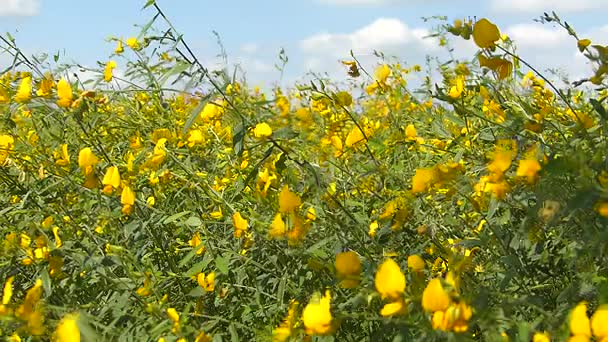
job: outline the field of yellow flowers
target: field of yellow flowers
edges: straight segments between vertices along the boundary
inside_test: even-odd
[[[447,23],[435,34],[442,39],[472,39],[479,48],[471,62],[451,62],[440,65],[442,84],[423,83],[419,89],[408,89],[407,78],[424,70],[380,61],[376,70],[367,70],[355,59],[341,61],[353,87],[323,79],[265,92],[223,72],[212,72],[202,65],[153,0],[145,6],[156,14],[138,37],[116,40],[111,58],[88,72],[95,76],[83,81],[64,68],[54,69],[21,53],[11,37],[2,37],[3,50],[12,53],[14,63],[0,70],[0,278],[0,338],[11,341],[406,341],[608,341],[608,114],[606,109],[608,49],[583,38],[553,13],[541,19],[564,27],[573,38],[573,49],[578,48],[594,66],[594,74],[576,84],[559,87],[514,53],[513,43],[488,19]],[[113,74],[119,63],[128,66],[124,77]]]

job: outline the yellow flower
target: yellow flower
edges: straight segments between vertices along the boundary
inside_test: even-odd
[[[592,336],[591,335],[590,321],[586,313],[587,309],[587,302],[581,302],[573,309],[570,318],[569,324],[570,330],[572,335],[582,335],[588,337]]]
[[[331,296],[329,291],[326,291],[326,295],[322,297],[316,292],[304,309],[302,314],[302,318],[305,328],[307,334],[314,335],[325,335],[331,333],[331,327],[332,317],[330,309]]]
[[[379,313],[384,317],[400,315],[405,313],[407,308],[405,302],[401,299],[394,302],[385,304]]]
[[[360,127],[356,126],[350,131],[351,132],[347,135],[345,143],[346,147],[351,147],[360,142],[366,139],[363,133],[359,128]]]
[[[126,40],[126,45],[135,50],[139,49],[139,44],[136,37],[131,37]]]
[[[198,130],[193,130],[189,132],[188,139],[188,147],[192,148],[193,146],[197,144],[201,144],[204,142],[204,138],[203,133],[202,131],[197,129]]]
[[[446,311],[434,311],[432,318],[432,325],[434,329],[445,331],[453,331],[457,333],[465,332],[468,328],[468,321],[472,315],[472,311],[470,307],[464,303],[460,303],[456,304],[453,304],[448,307]]]
[[[117,65],[117,63],[116,62],[111,60],[112,61],[107,62],[104,71],[104,81],[108,82],[112,81],[113,77],[113,69],[115,69]]]
[[[235,212],[233,215],[233,224],[235,229],[234,234],[234,238],[239,238],[243,236],[243,234],[247,231],[248,227],[248,221],[241,216],[240,212]]]
[[[72,89],[70,83],[63,78],[57,83],[57,93],[58,97],[57,106],[64,108],[70,107],[72,103],[73,97]]]
[[[296,312],[299,306],[299,302],[294,300],[290,304],[289,310],[287,315],[280,325],[275,329],[273,329],[272,335],[273,333],[272,342],[285,342],[293,333],[297,320]]]
[[[608,305],[601,305],[595,312],[591,318],[591,327],[594,335],[598,341],[605,341],[608,337]]]
[[[205,275],[205,273],[200,272],[197,276],[197,282],[201,288],[208,292],[213,292],[215,287],[215,272],[210,272],[209,274]]]
[[[117,54],[122,54],[124,51],[123,43],[122,40],[117,40],[117,45],[114,51]]]
[[[499,57],[494,57],[488,58],[481,54],[478,56],[480,67],[486,67],[493,71],[497,74],[499,79],[504,79],[508,77],[512,74],[513,68],[513,64],[509,61]]]
[[[87,169],[92,167],[96,165],[99,161],[99,160],[96,155],[92,152],[91,148],[87,147],[82,149],[79,152],[78,163],[80,168],[86,173]]]
[[[269,233],[271,237],[275,237],[275,238],[284,236],[286,232],[286,227],[285,222],[284,222],[280,213],[277,213],[274,218],[271,224]]]
[[[418,255],[410,255],[407,260],[408,268],[411,268],[414,272],[419,272],[423,271],[425,267],[425,263],[423,259]]]
[[[476,44],[481,48],[492,48],[495,46],[495,42],[499,40],[501,37],[498,27],[486,19],[484,18],[476,22],[473,28],[473,37]]]
[[[513,153],[510,151],[499,150],[495,152],[493,161],[488,165],[488,170],[492,173],[499,176],[505,173],[509,168],[511,164],[513,156]]]
[[[405,275],[401,271],[399,266],[393,259],[386,259],[380,266],[377,271],[375,277],[375,285],[376,289],[380,294],[382,298],[399,299],[405,291],[406,283]]]
[[[0,305],[0,317],[8,315],[10,311],[10,309],[6,307],[10,302],[11,298],[13,294],[13,290],[12,283],[13,285],[14,276],[12,276],[7,278],[5,283],[4,285],[3,292],[2,301]]]
[[[391,71],[388,65],[384,64],[377,67],[374,74],[375,76],[376,81],[377,81],[381,83],[385,83],[389,76],[391,72]]]
[[[128,215],[132,212],[135,201],[135,194],[132,189],[128,186],[124,186],[121,195],[121,203],[123,206],[122,212],[123,214]]]
[[[180,318],[179,314],[176,310],[175,308],[168,308],[166,311],[168,318],[173,322],[173,326],[172,331],[175,333],[179,331],[180,327]]]
[[[57,342],[80,342],[80,330],[78,326],[78,315],[70,314],[65,316],[64,316],[58,325],[55,332],[55,337]]]
[[[405,130],[405,134],[408,140],[416,140],[417,134],[417,132],[415,127],[413,124],[409,124],[406,128]]]
[[[271,136],[272,134],[272,130],[270,126],[266,123],[258,123],[255,127],[253,131],[254,132],[254,136],[257,138],[263,139]]]
[[[439,278],[434,278],[429,282],[427,286],[423,292],[422,299],[422,305],[424,310],[428,312],[445,311],[449,307],[450,303],[450,298],[447,292],[445,291]]]
[[[205,251],[205,247],[202,243],[202,241],[199,232],[195,232],[189,241],[189,245],[194,248],[197,248],[196,253],[197,255],[201,255]]]
[[[550,338],[548,333],[544,332],[536,332],[533,337],[533,342],[550,342]]]
[[[62,241],[59,235],[59,227],[56,226],[52,228],[53,236],[54,234],[55,244],[56,248],[60,248],[62,245]]]
[[[31,76],[25,76],[21,81],[18,88],[17,92],[15,96],[15,101],[19,103],[24,103],[28,101],[32,98],[32,80]]]
[[[46,73],[43,79],[40,81],[39,88],[36,92],[36,96],[37,95],[41,97],[47,97],[51,95],[52,88],[55,86],[52,76],[50,73]]]
[[[295,193],[290,191],[288,185],[284,185],[278,196],[279,206],[279,213],[289,213],[294,211],[301,205],[301,201],[300,196]]]
[[[339,253],[336,257],[335,267],[338,279],[340,279],[340,286],[344,288],[352,288],[356,287],[359,283],[359,278],[361,270],[361,262],[356,252],[352,251]]]
[[[10,276],[12,277],[7,278],[6,282],[5,282],[3,291],[2,304],[5,305],[9,304],[10,300],[12,296],[13,292],[12,283],[13,285],[14,276]]]
[[[368,235],[373,238],[374,237],[376,236],[376,232],[379,227],[379,223],[376,221],[374,221],[370,223],[369,228]]]
[[[198,334],[195,339],[194,342],[212,342],[213,339],[207,334],[203,331]]]
[[[591,40],[587,39],[581,39],[577,41],[577,46],[580,52],[582,52],[591,44]]]
[[[117,189],[120,185],[121,181],[119,170],[116,166],[109,166],[102,180],[102,184],[105,186],[103,192],[108,195],[112,194],[113,189]]]
[[[436,177],[436,170],[433,168],[424,168],[422,169],[416,169],[415,174],[412,179],[412,192],[415,193],[424,192],[428,190],[431,186],[433,182]]]
[[[533,160],[520,160],[518,168],[515,174],[520,177],[524,177],[527,179],[528,183],[532,183],[536,180],[538,172],[541,170],[541,166],[537,160],[531,159]]]
[[[455,83],[450,89],[450,90],[448,95],[453,98],[456,99],[460,97],[464,91],[464,77],[460,76],[456,78]]]
[[[53,153],[55,158],[56,159],[55,164],[59,166],[66,166],[70,164],[70,158],[68,150],[68,145],[66,144],[61,144],[60,148],[62,149],[60,151],[56,151]]]
[[[22,304],[16,309],[15,314],[19,319],[26,322],[29,332],[33,335],[41,335],[44,331],[44,317],[41,310],[40,300],[42,295],[42,279],[37,279],[34,286],[27,291],[25,298]]]
[[[7,158],[9,154],[14,148],[14,139],[12,136],[8,135],[0,135],[0,165],[4,163]]]

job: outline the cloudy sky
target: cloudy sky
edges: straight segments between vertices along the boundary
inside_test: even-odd
[[[157,0],[203,61],[213,64],[219,51],[213,31],[218,32],[229,56],[229,62],[242,65],[252,83],[264,85],[279,78],[279,72],[275,69],[280,49],[284,48],[289,58],[284,77],[289,81],[295,80],[310,71],[335,75],[344,74],[344,68],[338,62],[347,58],[351,49],[360,58],[371,63],[377,60],[372,54],[374,50],[382,51],[407,64],[423,63],[426,55],[442,55],[435,41],[424,38],[438,22],[426,22],[421,18],[444,14],[451,20],[469,17],[486,17],[494,22],[517,43],[520,55],[539,69],[558,68],[570,74],[573,79],[589,74],[589,67],[576,49],[576,42],[559,27],[539,24],[532,21],[545,11],[554,10],[574,27],[581,36],[602,44],[608,44],[608,23],[602,18],[608,8],[608,0],[463,0],[459,1],[447,0],[225,0]],[[106,41],[110,36],[125,37],[138,34],[139,30],[134,24],[144,24],[154,13],[153,9],[141,10],[145,0],[115,0],[93,1],[58,0],[0,0],[0,33],[8,32],[16,38],[20,48],[29,53],[60,53],[64,61],[77,61],[86,65],[95,65],[96,61],[105,61],[112,52],[115,45]],[[476,51],[471,42],[453,39],[457,57],[464,58],[471,57]],[[0,57],[0,65],[8,60]]]

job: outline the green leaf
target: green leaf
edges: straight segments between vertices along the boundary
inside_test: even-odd
[[[229,258],[228,258],[224,256],[219,256],[215,258],[215,265],[219,272],[223,274],[228,274],[229,270],[229,262],[230,262]]]
[[[193,297],[199,297],[203,296],[205,292],[204,291],[200,286],[197,286],[191,290],[188,294],[188,296]]]
[[[148,0],[144,6],[143,6],[142,10],[147,8],[155,4],[156,2],[156,0]]]
[[[161,223],[165,224],[169,224],[175,222],[182,217],[186,215],[191,213],[191,211],[184,211],[179,213],[178,213],[168,217]]]
[[[212,260],[212,257],[209,256],[209,254],[205,254],[202,261],[199,262],[193,265],[184,275],[189,278],[197,274],[203,270],[205,270],[209,264]],[[184,265],[186,264],[184,263],[185,264],[180,263],[180,267]]]
[[[241,157],[243,152],[244,140],[246,129],[244,123],[240,123],[242,124],[238,124],[235,128],[235,132],[236,132],[233,136],[233,148],[237,155],[237,156]]]
[[[608,114],[603,106],[600,102],[595,99],[590,99],[589,101],[595,110],[601,117],[602,119],[607,120],[608,118]]]
[[[201,99],[199,103],[191,112],[189,117],[184,126],[182,130],[182,133],[186,133],[199,116],[204,107],[208,102],[209,99],[213,93],[210,93],[205,96]]]
[[[229,330],[231,338],[231,342],[237,342],[241,341],[239,339],[238,333],[236,329],[236,327],[234,323],[231,323],[229,326]]]
[[[185,225],[193,227],[200,227],[202,224],[202,220],[199,218],[195,216],[190,216],[184,223]]]
[[[185,71],[189,69],[192,65],[190,63],[184,62],[177,62],[175,66],[163,74],[158,81],[158,82],[161,86],[172,76],[180,74]]]

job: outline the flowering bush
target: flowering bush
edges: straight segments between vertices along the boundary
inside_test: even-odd
[[[608,152],[605,74],[608,69],[606,48],[581,38],[555,14],[541,19],[567,27],[580,51],[597,67],[594,75],[578,83],[593,84],[586,92],[570,86],[560,89],[513,52],[513,43],[488,19],[446,25],[436,33],[444,41],[450,35],[473,40],[480,49],[472,62],[452,62],[439,67],[443,84],[424,83],[419,91],[407,89],[407,78],[422,69],[383,61],[371,75],[357,60],[342,61],[352,81],[346,84],[323,79],[269,92],[247,86],[246,81],[208,70],[196,58],[153,0],[145,6],[158,12],[137,38],[115,39],[115,53],[86,80],[70,77],[69,67],[26,58],[11,39],[2,39],[16,61],[0,75],[0,190],[1,210],[0,281],[4,283],[0,308],[0,335],[12,341],[27,339],[183,341],[262,340],[285,341],[313,337],[317,340],[486,340],[491,341],[608,340],[608,294],[606,246],[608,239]],[[123,78],[114,74],[119,65],[127,68]]]

